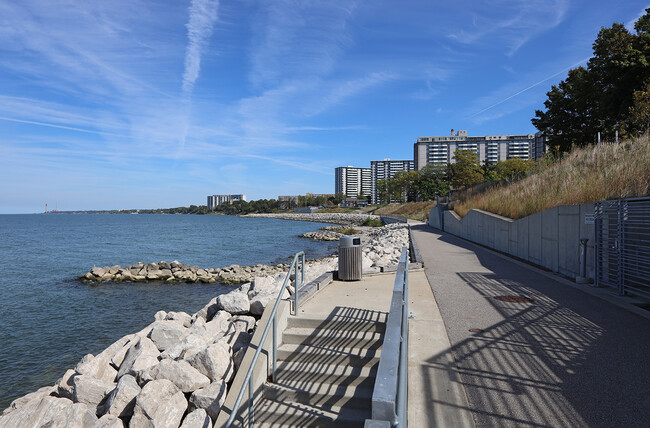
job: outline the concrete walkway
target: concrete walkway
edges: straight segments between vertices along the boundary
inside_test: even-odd
[[[470,428],[474,426],[471,414],[468,410],[467,397],[449,355],[444,356],[451,346],[429,284],[423,270],[409,271],[409,310],[414,316],[409,323],[409,359],[408,422],[410,427],[463,427]],[[299,311],[301,315],[322,315],[333,319],[342,318],[372,320],[384,320],[389,310],[396,273],[364,276],[362,280],[350,282],[335,281],[317,294],[309,301],[301,305]],[[432,364],[431,361],[437,358],[445,364]]]
[[[425,263],[425,271],[444,323],[451,345],[429,358],[428,365],[459,375],[467,394],[469,411],[478,427],[650,427],[650,321],[644,318],[485,249],[425,225],[413,226],[414,235]],[[533,300],[529,303],[516,303],[498,300],[497,296],[523,296]],[[431,319],[431,337],[441,337],[434,330],[440,325]],[[436,385],[431,385],[422,394],[431,394]]]

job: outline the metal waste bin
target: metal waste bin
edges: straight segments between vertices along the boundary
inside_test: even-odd
[[[362,276],[362,249],[360,237],[350,236],[345,236],[340,238],[339,245],[339,255],[338,278],[341,280],[346,281],[361,280]]]

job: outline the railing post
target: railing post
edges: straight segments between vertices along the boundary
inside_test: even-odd
[[[273,345],[272,360],[273,358],[272,367],[272,380],[275,384],[276,382],[276,372],[277,356],[276,358],[277,352],[277,312],[273,318]]]
[[[249,428],[253,428],[254,420],[254,411],[253,404],[254,406],[253,394],[254,390],[253,383],[253,376],[249,376],[249,381]]]

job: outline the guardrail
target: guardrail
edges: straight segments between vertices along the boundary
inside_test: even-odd
[[[394,427],[407,427],[408,365],[408,327],[410,315],[408,309],[408,248],[403,247],[396,275],[390,309],[387,322],[379,365],[372,397],[372,419],[365,422],[367,427],[371,423],[377,423]]]
[[[298,313],[299,302],[298,297],[299,291],[305,284],[305,256],[304,252],[299,252],[294,256],[293,260],[283,284],[279,292],[269,319],[271,322],[267,323],[258,346],[245,377],[229,418],[224,427],[229,428],[236,418],[245,390],[246,383],[248,383],[249,396],[248,411],[248,427],[254,427],[254,381],[253,372],[264,343],[272,326],[273,330],[272,353],[272,381],[276,382],[277,346],[277,312],[284,290],[288,288],[291,274],[293,269],[295,272],[295,285],[293,297],[294,302],[293,315]],[[298,281],[300,271],[300,283]]]

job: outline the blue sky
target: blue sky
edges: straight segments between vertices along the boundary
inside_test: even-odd
[[[629,26],[650,6],[647,1],[505,0],[443,2],[433,1],[273,1],[192,0],[159,1],[139,0],[38,0],[0,1],[0,133],[1,164],[0,213],[43,212],[45,203],[63,210],[173,207],[205,204],[207,194],[245,193],[249,199],[274,198],[282,194],[333,193],[335,166],[369,166],[371,159],[411,159],[417,136],[447,135],[451,128],[468,130],[470,135],[534,133],[530,120],[541,106],[551,85],[564,78],[568,69],[586,61],[599,28],[619,21]]]

